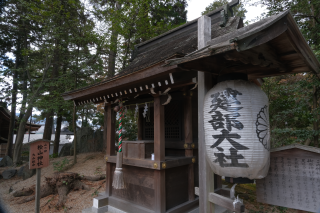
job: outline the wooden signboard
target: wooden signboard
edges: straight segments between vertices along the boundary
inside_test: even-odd
[[[29,167],[30,169],[34,169],[46,167],[49,165],[49,153],[50,141],[41,139],[40,139],[30,143],[30,147],[29,158],[30,158],[29,162]]]
[[[257,201],[259,202],[301,210],[313,212],[318,212],[320,209],[320,149],[312,147],[300,145],[297,144],[279,148],[271,151],[270,166],[268,174],[264,179],[256,180],[257,194]]]
[[[29,161],[29,168],[32,169],[36,169],[36,185],[35,206],[35,213],[39,213],[40,211],[40,194],[41,172],[41,168],[46,167],[49,165],[49,153],[50,141],[48,140],[40,139],[32,142],[30,142]]]

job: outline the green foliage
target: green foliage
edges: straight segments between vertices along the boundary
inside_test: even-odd
[[[97,188],[91,195],[91,196],[95,196],[99,194],[99,192]]]
[[[29,151],[25,151],[23,152],[22,152],[21,156],[23,156],[28,157],[29,155]]]
[[[57,158],[58,156],[58,154],[56,153],[54,153],[50,155],[49,156],[50,159]]]
[[[269,100],[269,110],[271,134],[271,144],[273,148],[294,143],[304,143],[308,140],[312,140],[314,136],[319,135],[319,131],[314,130],[313,126],[313,122],[318,120],[319,108],[313,108],[313,88],[315,85],[318,89],[320,85],[320,81],[311,74],[298,74],[294,75],[289,75],[269,78],[265,78],[262,88],[268,96]]]
[[[138,127],[137,126],[137,120],[134,116],[134,110],[128,109],[126,115],[124,119],[122,119],[123,130],[122,131],[122,138],[126,140],[131,140],[135,141],[137,138]],[[119,120],[117,120],[116,123],[116,128],[118,131],[119,127]],[[118,133],[116,136],[116,141],[118,141]]]
[[[53,166],[55,171],[62,172],[67,165],[69,164],[69,160],[66,158],[65,158],[61,161],[53,162]]]

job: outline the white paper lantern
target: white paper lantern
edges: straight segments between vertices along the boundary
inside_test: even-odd
[[[214,173],[222,176],[233,177],[243,177],[251,179],[260,179],[266,176],[269,168],[270,148],[269,114],[268,109],[269,107],[267,95],[256,85],[250,82],[242,80],[230,80],[219,83],[206,94],[204,106],[204,118],[205,140],[207,159]]]

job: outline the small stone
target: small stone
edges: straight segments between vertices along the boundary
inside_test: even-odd
[[[9,156],[5,156],[5,158],[4,156],[0,162],[0,167],[8,167],[6,166],[10,167],[13,166],[13,162],[11,158]]]
[[[13,166],[13,162],[11,158],[8,156],[6,156],[7,160],[6,158],[6,166],[10,167]]]
[[[6,159],[7,158],[3,157],[0,162],[0,167],[5,167],[6,165]]]
[[[17,173],[18,176],[21,177],[23,176],[23,174],[25,166],[21,166]]]
[[[31,177],[36,174],[36,169],[34,169],[30,170],[29,167],[29,162],[28,164],[24,166],[23,173],[23,180],[25,180]]]
[[[13,190],[12,186],[10,186],[9,191],[10,194]]]
[[[9,169],[4,171],[3,170],[2,175],[4,179],[9,179],[13,177],[14,177],[17,172],[17,170],[15,169]]]

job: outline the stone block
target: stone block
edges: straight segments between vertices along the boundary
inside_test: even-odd
[[[2,172],[3,179],[4,178],[5,179],[9,179],[15,176],[17,172],[17,170],[15,169],[9,169]]]
[[[8,156],[4,156],[0,162],[0,167],[9,167],[13,166],[13,162],[11,158]]]
[[[17,173],[18,176],[21,177],[23,176],[23,173],[25,166],[21,166]]]

